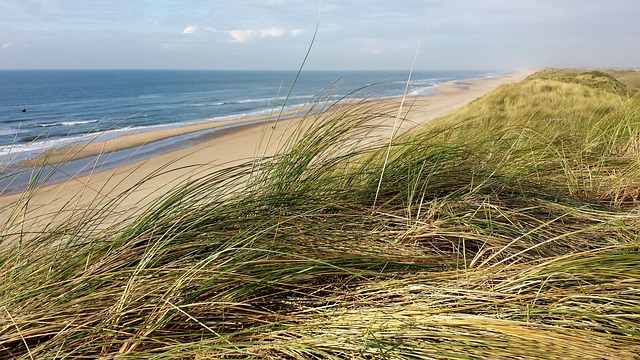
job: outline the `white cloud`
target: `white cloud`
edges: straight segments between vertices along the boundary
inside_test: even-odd
[[[195,26],[186,26],[182,32],[182,34],[192,34],[194,33],[199,29]]]
[[[245,29],[231,30],[228,32],[231,37],[233,42],[242,43],[250,42],[251,41],[269,38],[274,38],[286,36],[297,36],[301,34],[305,30],[299,29],[269,28],[265,28],[263,29]]]
[[[8,50],[15,45],[11,42],[7,42],[3,44],[0,47],[0,51],[4,51]]]

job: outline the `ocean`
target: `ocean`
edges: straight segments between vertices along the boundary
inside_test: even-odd
[[[190,124],[241,118],[265,114],[282,108],[293,109],[311,101],[335,101],[346,96],[353,98],[374,98],[403,96],[409,71],[302,71],[294,86],[296,71],[210,71],[136,70],[0,70],[0,163],[5,173],[18,163],[34,157],[48,149],[78,142],[102,141],[129,133],[148,131],[170,127],[179,127]],[[442,82],[497,76],[501,73],[482,71],[414,71],[409,88],[409,95],[430,95],[435,93],[435,87]],[[111,157],[110,166],[119,166],[125,158],[130,161],[159,152],[164,148],[171,149],[187,139],[183,136],[165,140],[160,144],[149,144],[147,151],[137,151],[138,158],[123,153],[120,157]]]

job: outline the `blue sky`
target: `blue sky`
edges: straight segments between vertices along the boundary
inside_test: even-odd
[[[0,69],[50,68],[187,69],[298,69],[311,40],[319,18],[319,29],[306,69],[382,70],[409,69],[423,30],[424,36],[416,65],[417,69],[487,69],[504,70],[547,67],[591,67],[640,68],[640,0],[351,0],[67,0],[0,0]]]

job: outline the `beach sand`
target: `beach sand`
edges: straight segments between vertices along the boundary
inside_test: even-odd
[[[113,169],[73,178],[62,183],[44,186],[33,192],[0,196],[0,219],[9,227],[19,225],[24,229],[38,229],[67,221],[74,216],[97,204],[106,204],[124,192],[129,194],[106,206],[105,212],[100,214],[104,226],[125,219],[174,187],[188,179],[251,160],[258,156],[271,156],[301,124],[301,117],[293,113],[288,113],[289,118],[275,122],[264,122],[230,128],[218,132],[193,146],[162,154],[140,162],[127,164]],[[401,117],[406,118],[398,131],[402,132],[459,108],[503,84],[520,81],[533,71],[520,71],[511,75],[486,79],[469,79],[464,81],[444,84],[437,88],[438,95],[406,99]],[[59,149],[48,154],[47,162],[56,162],[104,154],[115,150],[136,147],[173,136],[222,126],[246,124],[259,119],[246,119],[194,125],[178,128],[130,135],[105,142]],[[390,136],[400,104],[401,99],[374,100],[376,111],[384,109],[380,122],[387,130],[375,135],[371,141],[380,141]],[[15,201],[22,201],[20,211],[16,211]],[[139,187],[132,189],[132,185],[142,183]]]

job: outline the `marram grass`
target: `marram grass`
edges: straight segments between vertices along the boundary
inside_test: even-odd
[[[633,91],[606,74],[545,71],[514,85],[504,86],[452,114],[395,140],[387,160],[387,145],[361,141],[377,131],[372,123],[382,111],[365,102],[318,120],[309,114],[314,126],[301,132],[287,152],[249,164],[212,172],[177,187],[152,204],[147,211],[105,228],[102,219],[119,199],[97,200],[93,209],[76,209],[70,221],[27,234],[19,231],[19,216],[3,230],[4,249],[0,258],[0,358],[45,359],[95,358],[208,359],[264,358],[269,359],[551,359],[634,359],[640,351],[640,218],[639,214],[640,104]]]

